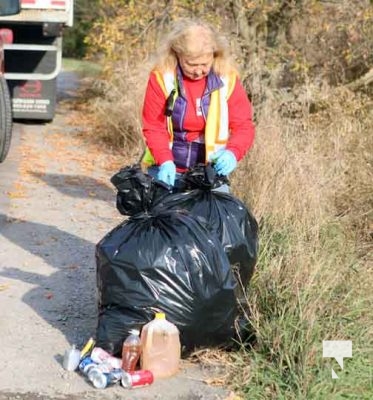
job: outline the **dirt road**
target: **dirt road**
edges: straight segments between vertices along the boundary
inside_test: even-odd
[[[115,193],[109,181],[110,176],[117,171],[120,161],[108,152],[100,151],[81,135],[82,128],[71,123],[71,102],[68,97],[74,96],[74,75],[61,74],[62,85],[57,115],[53,123],[43,125],[33,124],[15,124],[14,137],[8,159],[0,165],[0,328],[1,345],[0,399],[131,399],[228,399],[228,391],[219,387],[209,386],[204,382],[217,372],[183,360],[181,373],[170,379],[156,381],[151,387],[128,391],[116,386],[100,391],[93,388],[77,373],[65,372],[61,365],[62,356],[66,348],[75,342],[80,348],[90,336],[94,336],[97,320],[94,245],[110,230],[122,220],[115,206]]]

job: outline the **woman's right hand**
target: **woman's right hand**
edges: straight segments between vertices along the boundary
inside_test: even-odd
[[[157,179],[167,184],[167,185],[174,186],[175,182],[176,174],[176,167],[173,161],[167,161],[160,165],[158,174],[157,175]]]

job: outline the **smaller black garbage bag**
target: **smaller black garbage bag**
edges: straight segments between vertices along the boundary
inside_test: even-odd
[[[222,185],[229,183],[226,177],[217,175],[211,163],[205,166],[201,164],[188,171],[184,174],[184,185],[185,191],[168,196],[163,199],[163,205],[169,209],[181,209],[188,210],[193,217],[205,219],[210,228],[219,238],[239,282],[239,287],[246,289],[255,269],[258,251],[258,224],[253,214],[244,203],[233,195],[215,190]]]
[[[160,181],[158,181],[149,175],[143,172],[139,164],[125,167],[112,176],[111,182],[117,190],[116,205],[118,210],[122,215],[131,216],[141,213],[146,212],[154,207],[163,197],[168,195],[172,191],[172,187],[169,186]]]
[[[99,315],[96,337],[98,346],[102,347],[114,354],[119,353],[123,341],[133,327],[141,328],[144,324],[152,320],[156,311],[166,312],[167,319],[176,324],[180,331],[181,342],[185,350],[191,350],[196,347],[222,345],[228,344],[235,335],[235,320],[238,314],[235,293],[237,282],[232,272],[228,258],[218,238],[206,227],[204,223],[183,210],[170,210],[163,205],[164,193],[159,188],[159,182],[153,179],[150,184],[148,195],[156,200],[153,209],[149,202],[134,201],[135,214],[108,233],[96,246],[97,280],[99,299]],[[140,182],[149,178],[144,177],[135,169],[125,173],[137,175]],[[133,214],[130,208],[126,202],[126,213]],[[140,203],[146,205],[146,210],[141,211]]]

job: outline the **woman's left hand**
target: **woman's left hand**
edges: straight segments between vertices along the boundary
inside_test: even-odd
[[[222,149],[217,152],[217,153],[213,155],[212,159],[214,162],[214,168],[219,175],[223,175],[226,176],[230,174],[236,168],[237,164],[237,160],[234,154],[229,150]]]
[[[175,182],[176,174],[176,167],[173,161],[167,161],[162,164],[161,163],[157,177],[157,178],[167,184],[167,185],[174,186]]]

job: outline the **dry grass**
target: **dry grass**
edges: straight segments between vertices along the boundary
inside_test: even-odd
[[[91,134],[97,139],[102,141],[108,145],[112,146],[126,154],[130,154],[130,159],[136,160],[140,157],[144,147],[141,131],[141,119],[142,103],[145,90],[147,69],[138,65],[134,66],[129,65],[126,61],[117,65],[116,69],[109,78],[98,80],[95,88],[96,92],[96,96],[92,96],[90,102],[90,124],[93,128]]]
[[[369,336],[372,332],[371,311],[373,300],[371,289],[373,283],[371,230],[372,226],[373,139],[371,132],[373,125],[372,100],[341,89],[319,92],[309,87],[309,96],[318,102],[323,98],[323,110],[316,114],[309,114],[307,104],[301,104],[304,113],[295,119],[286,119],[278,113],[279,105],[271,101],[264,108],[258,125],[255,147],[234,175],[233,188],[237,196],[246,200],[260,221],[261,231],[261,249],[257,272],[254,277],[248,298],[249,311],[248,324],[256,335],[257,343],[250,355],[244,349],[239,356],[251,363],[255,360],[256,368],[251,368],[251,376],[243,390],[256,398],[307,398],[314,389],[314,378],[326,372],[320,353],[322,340],[352,339],[354,346],[354,357],[360,361],[350,373],[349,387],[340,389],[340,394],[353,390],[365,390],[363,398],[367,398],[369,383],[356,378],[367,358],[372,356]],[[328,375],[315,393],[326,395],[329,389]],[[233,369],[232,377],[241,370]],[[265,395],[258,395],[263,388]]]

